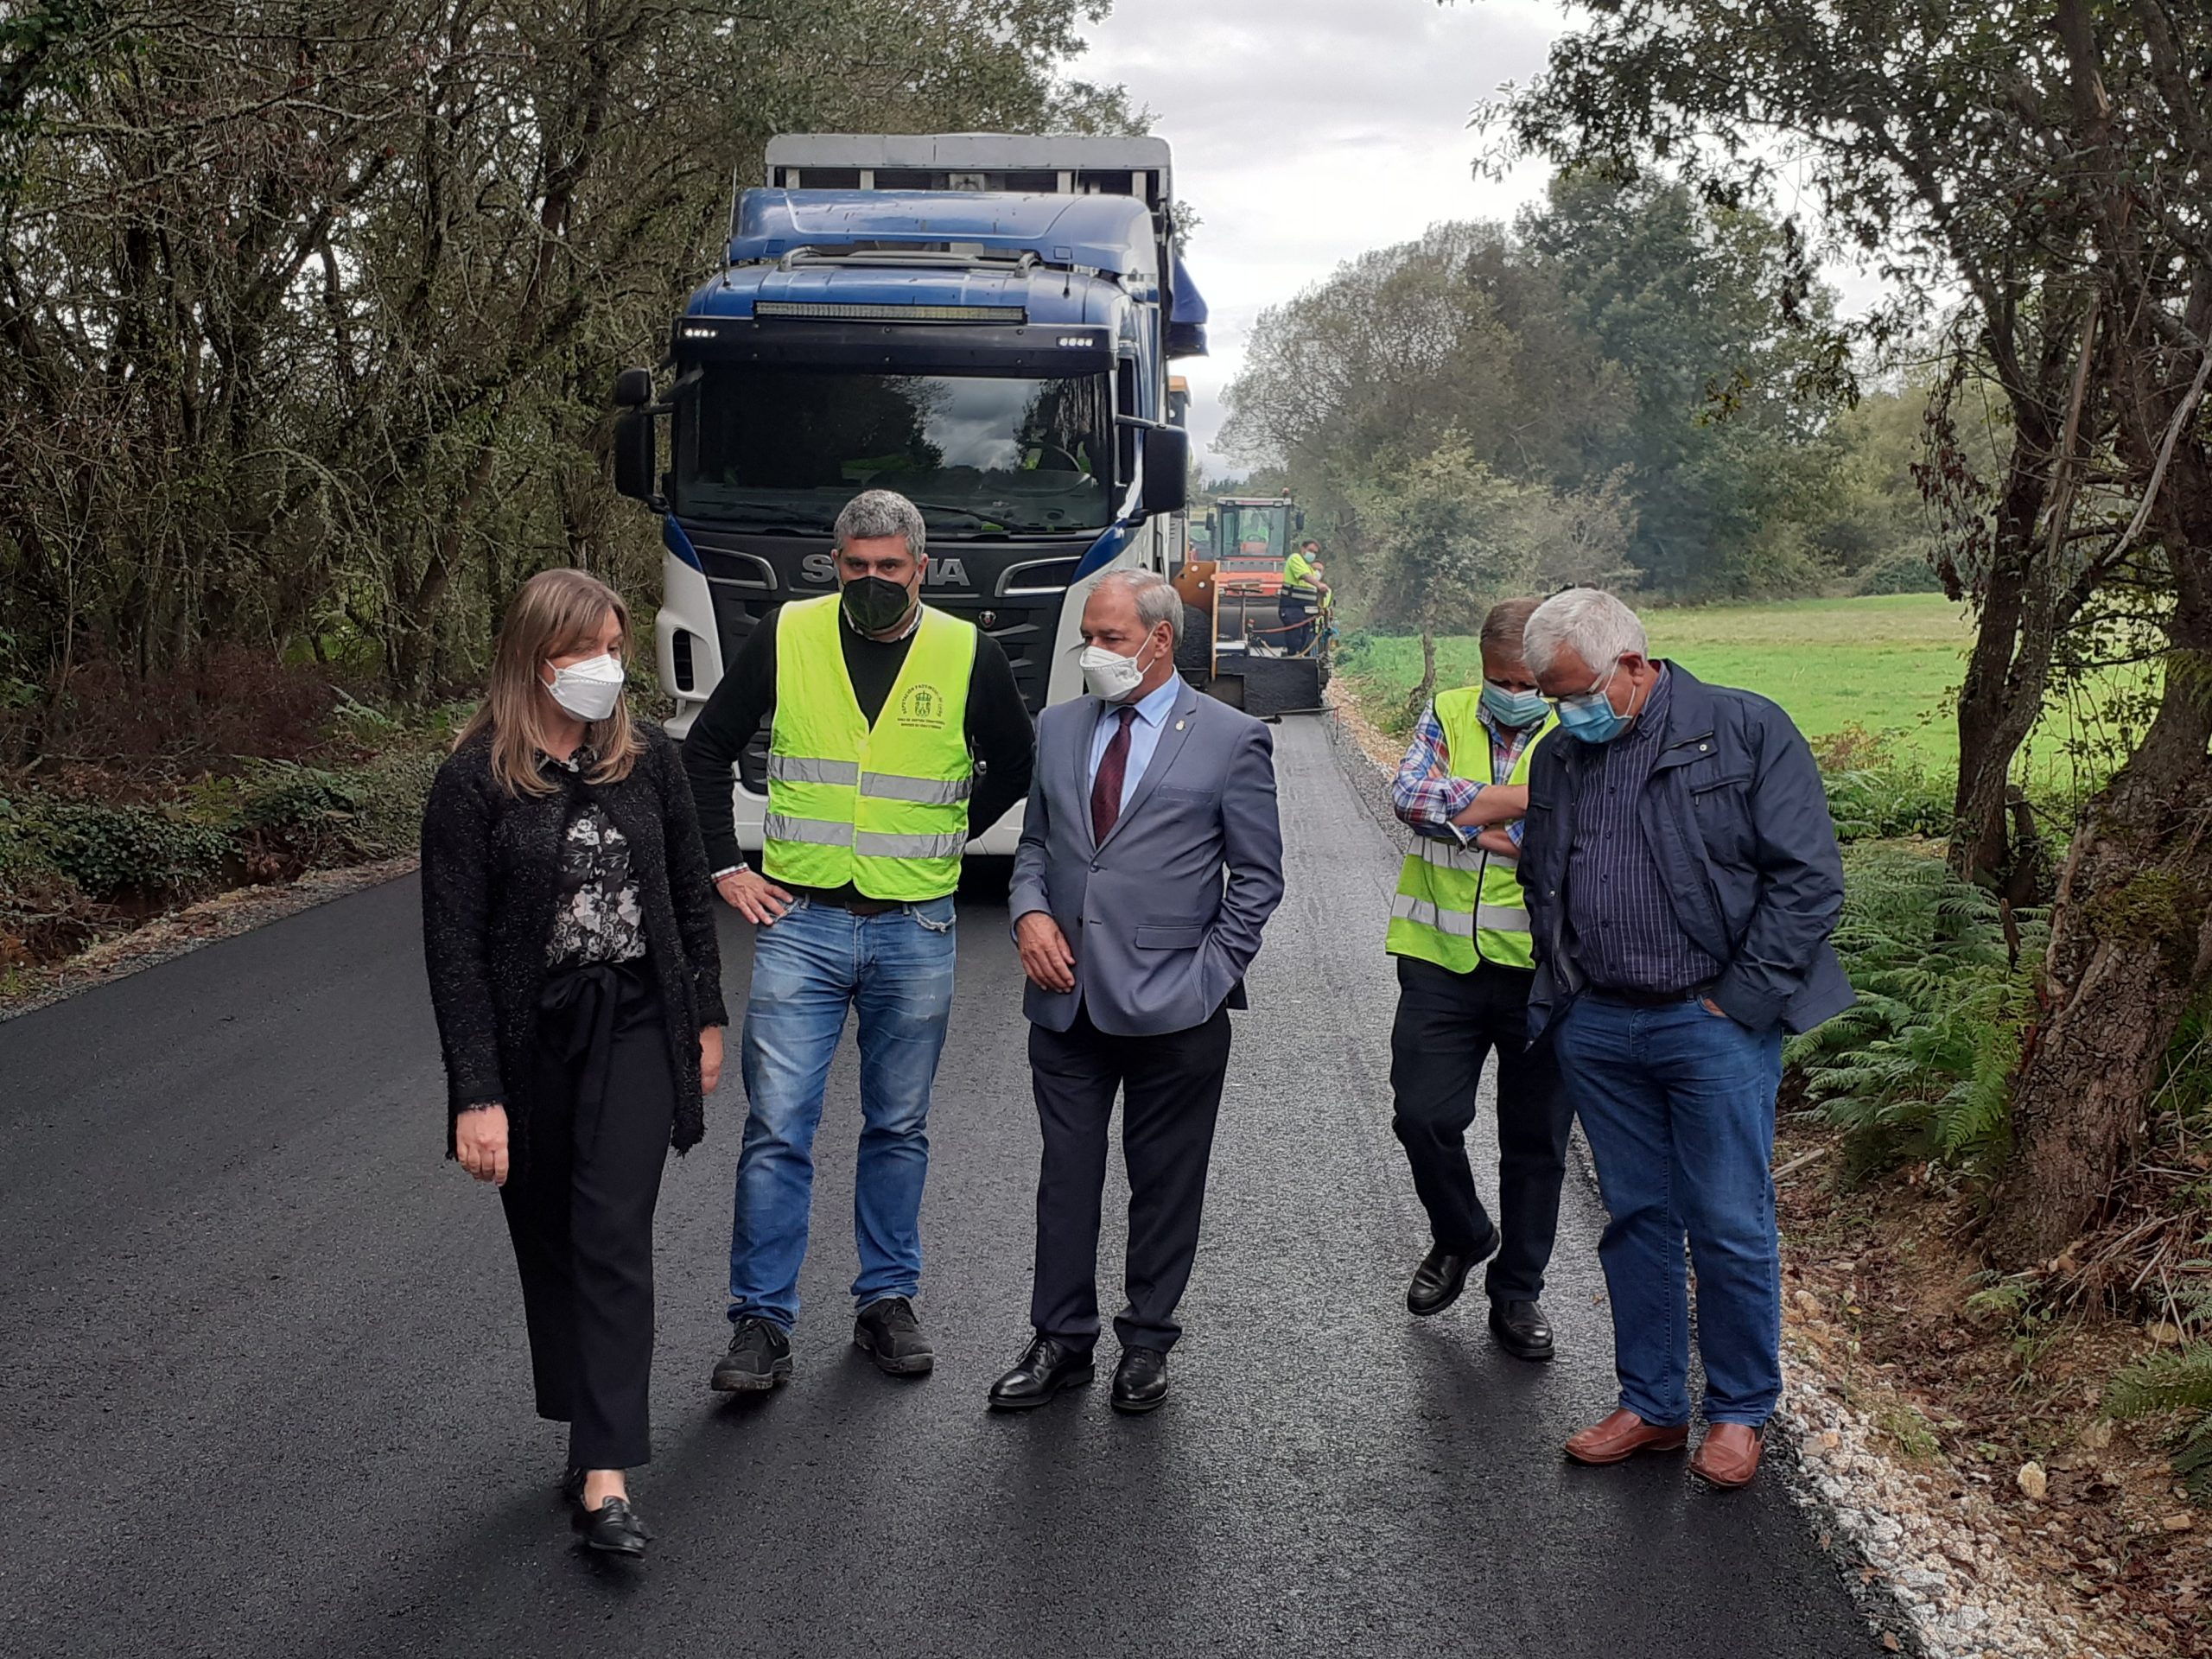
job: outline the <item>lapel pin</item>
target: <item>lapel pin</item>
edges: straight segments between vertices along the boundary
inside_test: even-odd
[[[1174,729],[1179,732],[1184,730],[1186,723],[1185,720],[1179,719],[1176,722]]]

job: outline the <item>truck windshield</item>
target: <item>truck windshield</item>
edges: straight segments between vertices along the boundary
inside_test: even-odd
[[[1105,376],[1044,378],[889,374],[710,364],[680,404],[676,422],[675,505],[679,513],[762,528],[824,534],[851,496],[871,486],[896,490],[920,505],[932,532],[957,536],[1092,531],[1109,524],[1113,428],[1109,382]]]

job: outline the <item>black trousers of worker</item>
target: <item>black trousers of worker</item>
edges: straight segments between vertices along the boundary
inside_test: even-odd
[[[1066,1033],[1032,1025],[1029,1041],[1033,1089],[1043,1133],[1032,1317],[1036,1331],[1080,1351],[1090,1350],[1101,1328],[1095,1279],[1109,1127],[1116,1091],[1123,1094],[1123,1147],[1130,1187],[1125,1279],[1128,1306],[1114,1322],[1122,1346],[1168,1351],[1181,1332],[1173,1315],[1189,1280],[1197,1249],[1209,1161],[1232,1039],[1225,1007],[1201,1026],[1166,1035],[1119,1036],[1100,1033],[1082,1008]]]
[[[661,1002],[643,963],[556,974],[541,1005],[537,1083],[522,1161],[500,1192],[521,1277],[538,1416],[570,1424],[569,1465],[584,1469],[627,1469],[650,1461],[649,1377],[654,1337],[652,1224],[663,1170],[669,1152],[676,1092]]]
[[[1283,598],[1279,601],[1279,617],[1284,632],[1277,635],[1279,645],[1287,655],[1300,655],[1311,647],[1314,638],[1313,606],[1305,601]]]
[[[1494,1300],[1537,1300],[1554,1241],[1573,1111],[1563,1090],[1551,1043],[1528,1044],[1527,1003],[1532,973],[1485,963],[1463,976],[1416,957],[1397,958],[1401,993],[1392,1033],[1394,1129],[1408,1154],[1415,1186],[1439,1247],[1471,1253],[1490,1237],[1493,1225],[1477,1194],[1464,1138],[1476,1116],[1477,1084],[1486,1057],[1496,1052],[1501,1246],[1487,1268],[1486,1290]]]

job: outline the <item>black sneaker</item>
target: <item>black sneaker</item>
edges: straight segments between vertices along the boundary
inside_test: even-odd
[[[725,1392],[766,1391],[789,1380],[793,1368],[789,1337],[766,1319],[753,1316],[738,1322],[727,1352],[715,1365],[710,1380],[713,1389]]]
[[[855,1345],[868,1352],[880,1370],[894,1376],[919,1376],[932,1371],[934,1362],[933,1346],[920,1329],[912,1305],[907,1298],[900,1296],[881,1299],[863,1307],[857,1316],[854,1338]]]

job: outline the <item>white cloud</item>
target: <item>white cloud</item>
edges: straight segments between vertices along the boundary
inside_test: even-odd
[[[1084,79],[1122,84],[1155,115],[1154,130],[1173,143],[1178,194],[1203,217],[1189,260],[1211,310],[1211,357],[1182,363],[1193,391],[1192,430],[1211,472],[1230,466],[1212,447],[1223,415],[1220,400],[1259,314],[1366,250],[1411,238],[1438,220],[1509,217],[1542,190],[1543,170],[1524,165],[1503,181],[1475,179],[1471,163],[1486,141],[1465,125],[1471,108],[1504,84],[1533,77],[1565,21],[1550,0],[1116,0],[1112,16],[1089,31],[1090,51],[1073,67]]]

